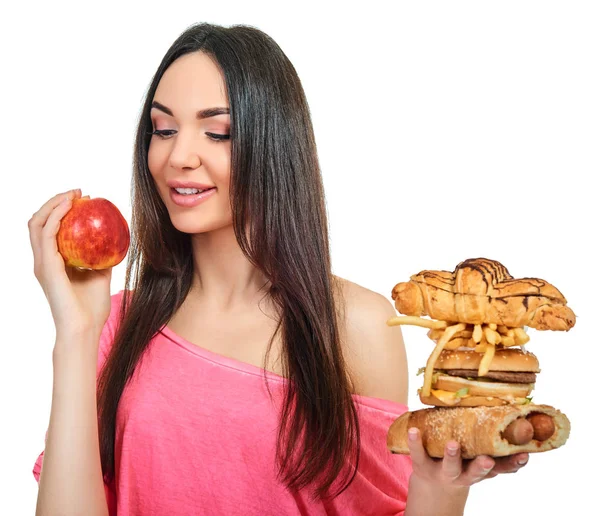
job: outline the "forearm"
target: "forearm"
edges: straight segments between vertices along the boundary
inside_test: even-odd
[[[96,375],[98,342],[99,338],[97,332],[87,332],[77,335],[57,336],[53,357],[54,376],[51,413],[39,486],[36,515],[108,515],[100,458],[96,390]],[[75,344],[72,339],[82,339]]]
[[[412,474],[409,484],[408,495],[405,516],[458,516],[464,514],[464,510],[469,492],[469,488],[443,488],[421,481]]]

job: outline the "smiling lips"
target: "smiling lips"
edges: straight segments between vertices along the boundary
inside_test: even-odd
[[[215,187],[214,185],[210,185],[198,183],[189,181],[168,180],[167,185],[171,188],[192,188],[200,190],[207,190]]]
[[[192,207],[196,206],[214,194],[217,190],[215,186],[188,181],[184,181],[170,180],[166,182],[169,187],[170,197],[174,204],[183,207]]]
[[[198,193],[179,193],[174,187],[169,188],[170,197],[174,204],[183,207],[194,207],[213,195],[218,190],[214,187],[210,187],[202,189],[184,188],[183,191],[188,192],[193,192],[194,190]]]

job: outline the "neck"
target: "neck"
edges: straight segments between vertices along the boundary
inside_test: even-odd
[[[254,267],[243,253],[235,237],[232,225],[220,229],[192,236],[192,243],[194,266],[194,275],[190,294],[194,297],[195,301],[220,311],[235,311],[244,306],[257,303],[265,294],[269,285],[261,271]]]

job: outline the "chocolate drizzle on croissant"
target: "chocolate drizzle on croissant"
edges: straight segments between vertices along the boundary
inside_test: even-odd
[[[394,287],[392,294],[397,310],[405,315],[428,316],[434,319],[472,324],[493,323],[510,327],[528,326],[540,330],[569,330],[575,323],[575,315],[570,308],[566,306],[567,301],[558,289],[546,281],[535,278],[514,279],[503,265],[496,261],[484,258],[464,260],[455,268],[454,272],[426,270],[412,276],[409,282],[399,283]]]

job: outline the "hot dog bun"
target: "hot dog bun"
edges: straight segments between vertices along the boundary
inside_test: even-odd
[[[548,405],[527,404],[490,407],[455,407],[449,408],[437,407],[408,412],[396,419],[389,429],[387,437],[387,446],[392,453],[409,454],[408,443],[408,429],[416,426],[420,431],[425,449],[430,456],[439,458],[443,457],[446,442],[453,439],[460,444],[462,457],[468,459],[484,454],[494,457],[500,457],[522,452],[534,453],[547,451],[562,446],[569,437],[570,423],[567,417],[558,410]],[[521,417],[536,413],[546,414],[552,418],[555,427],[553,435],[543,441],[532,439],[529,443],[520,445],[511,444],[501,436],[510,423]]]

